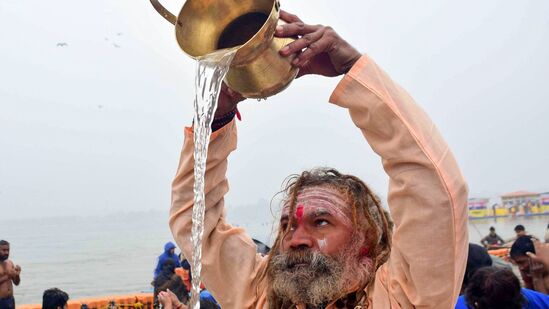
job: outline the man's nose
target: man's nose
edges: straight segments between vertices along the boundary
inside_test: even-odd
[[[313,240],[311,236],[303,225],[299,224],[294,228],[294,229],[290,236],[289,242],[290,248],[294,249],[303,248],[312,248],[313,244],[314,244]]]

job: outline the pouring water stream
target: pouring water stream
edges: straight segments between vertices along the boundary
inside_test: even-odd
[[[199,296],[200,292],[201,272],[202,240],[204,228],[205,202],[204,182],[209,141],[211,133],[211,126],[217,105],[219,94],[223,80],[238,48],[232,48],[230,49],[222,49],[207,55],[198,60],[195,78],[194,123],[194,171],[195,175],[194,190],[194,203],[192,215],[192,233],[191,240],[193,248],[191,273],[192,271],[192,290],[190,306],[191,309],[200,309]]]

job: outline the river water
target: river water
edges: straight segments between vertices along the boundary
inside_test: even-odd
[[[39,219],[0,221],[0,239],[5,239],[11,242],[11,259],[22,267],[21,284],[15,288],[15,296],[17,304],[32,303],[40,303],[42,293],[46,288],[57,287],[68,292],[71,298],[75,299],[85,297],[129,294],[149,290],[158,255],[162,253],[165,242],[172,240],[168,225],[168,205],[164,211],[130,213],[91,217],[58,217]],[[503,238],[512,237],[514,225],[523,224],[530,233],[542,239],[549,220],[549,215],[529,218],[478,220],[470,221],[469,226],[470,241],[478,242],[483,234],[487,234],[490,226],[494,226]],[[259,220],[238,220],[238,214],[243,209],[229,206],[228,213],[230,221],[246,229],[250,235],[263,241],[268,240],[271,233],[273,221],[269,208],[265,207],[265,215]]]
[[[476,243],[480,243],[480,240],[489,233],[489,229],[492,225],[496,229],[496,233],[502,237],[505,240],[509,239],[515,236],[514,227],[519,224],[524,225],[527,232],[535,236],[543,241],[547,226],[549,223],[549,216],[545,215],[546,216],[537,216],[510,218],[510,217],[493,219],[477,219],[469,221],[469,232],[470,242]]]

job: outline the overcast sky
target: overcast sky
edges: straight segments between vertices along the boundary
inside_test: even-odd
[[[153,209],[167,211],[170,203],[170,184],[176,169],[184,126],[190,124],[192,112],[194,62],[180,50],[175,40],[173,27],[157,14],[147,0],[52,0],[48,1],[0,0],[0,219],[138,211]],[[549,0],[413,1],[316,0],[312,1],[281,0],[283,9],[296,13],[309,23],[330,25],[358,49],[370,55],[398,82],[408,90],[433,119],[451,147],[468,181],[472,196],[493,196],[515,190],[549,191],[549,120]],[[316,166],[330,166],[358,175],[385,198],[387,190],[387,179],[376,156],[351,122],[346,111],[326,102],[339,78],[306,77],[294,82],[289,89],[265,102],[249,101],[240,105],[243,121],[239,123],[239,148],[230,158],[229,178],[232,187],[226,202],[231,205],[247,205],[270,199],[279,189],[285,176]],[[176,12],[183,1],[166,0],[166,6]]]

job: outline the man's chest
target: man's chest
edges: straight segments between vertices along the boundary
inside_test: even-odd
[[[10,268],[10,264],[6,261],[4,262],[0,262],[0,276],[4,276],[4,275],[8,274]]]

